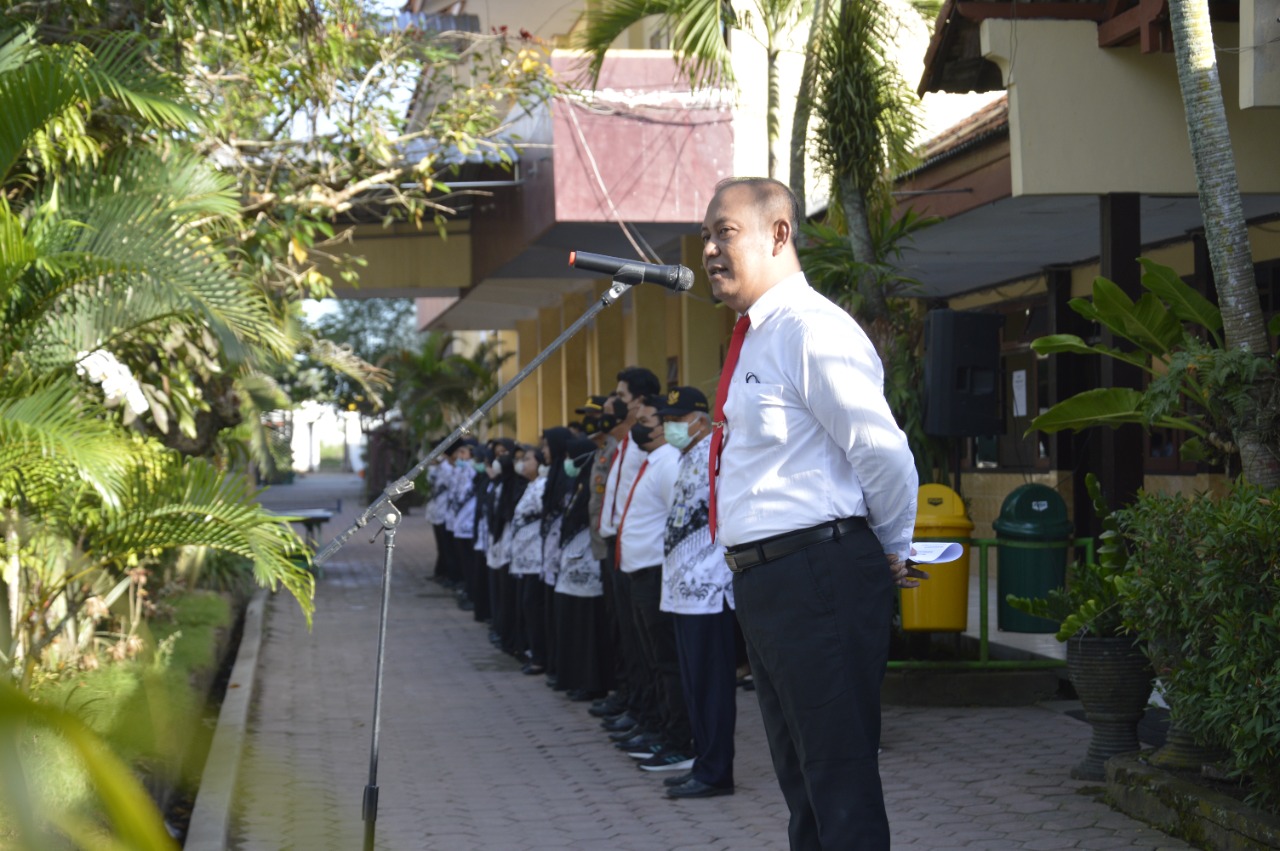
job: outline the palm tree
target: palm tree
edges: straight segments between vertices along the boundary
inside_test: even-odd
[[[22,662],[22,679],[27,681],[43,649],[79,616],[87,595],[181,546],[213,547],[249,557],[262,584],[284,583],[309,613],[313,579],[289,561],[303,546],[291,529],[248,497],[243,477],[175,454],[144,434],[142,415],[181,409],[183,383],[198,367],[220,372],[225,364],[253,361],[254,352],[282,356],[288,348],[260,293],[233,273],[220,237],[237,207],[226,180],[178,147],[111,152],[88,132],[90,107],[104,99],[133,120],[157,130],[192,113],[174,97],[173,82],[153,74],[123,38],[106,42],[102,55],[81,47],[39,45],[28,31],[9,30],[0,37],[0,184],[14,201],[0,200],[0,343],[0,584],[5,596],[0,650],[9,666]],[[148,360],[166,362],[147,346],[171,338],[176,328],[205,343],[203,352],[191,346],[149,385],[138,380]],[[231,353],[219,364],[209,351]]]
[[[1170,0],[1169,8],[1178,76],[1182,92],[1202,214],[1227,345],[1270,360],[1271,349],[1257,288],[1218,73],[1208,3],[1203,0]],[[1280,487],[1280,439],[1275,425],[1280,419],[1280,384],[1273,362],[1255,388],[1259,411],[1252,421],[1238,425],[1233,433],[1240,452],[1243,477],[1266,488]]]

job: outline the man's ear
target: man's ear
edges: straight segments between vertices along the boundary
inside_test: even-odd
[[[772,252],[775,257],[783,252],[791,241],[793,236],[789,222],[784,219],[779,219],[773,224],[772,234],[773,240]]]

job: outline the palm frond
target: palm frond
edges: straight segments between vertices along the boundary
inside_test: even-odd
[[[86,483],[109,505],[119,501],[127,468],[128,446],[110,424],[94,415],[93,407],[80,398],[81,389],[73,379],[66,378],[36,386],[15,388],[12,381],[0,391],[0,498],[9,504],[38,506],[76,481]]]
[[[243,476],[224,473],[201,459],[179,459],[174,453],[155,453],[146,464],[136,466],[120,511],[113,512],[93,538],[91,554],[100,564],[123,565],[134,559],[185,546],[201,546],[233,553],[253,561],[255,578],[262,585],[273,589],[282,584],[295,596],[309,620],[313,606],[314,578],[290,559],[305,557],[306,546],[284,519],[269,512],[248,496]]]

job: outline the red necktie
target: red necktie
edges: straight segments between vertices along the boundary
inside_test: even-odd
[[[618,458],[621,450],[626,445],[626,441],[630,436],[625,434],[623,442],[616,446],[610,458],[609,467],[609,472],[606,476],[606,486],[608,481],[609,476],[614,474],[614,465]],[[603,520],[603,505],[601,511],[597,519],[597,532],[601,531]],[[620,466],[617,473],[620,477]],[[616,506],[616,493],[614,505]],[[611,523],[613,513],[611,510]]]
[[[622,518],[619,522],[615,544],[615,568],[620,570],[621,563],[622,543],[622,531],[630,504],[637,485],[647,469],[648,458],[642,464],[638,471],[637,476],[631,487],[628,497],[624,506]]]
[[[735,324],[718,385],[713,416],[713,431],[711,437],[709,475],[710,479],[709,510],[709,524],[712,542],[717,538],[717,503],[716,486],[723,447],[725,423],[724,416],[724,405],[745,336],[750,326],[750,318],[744,314]]]

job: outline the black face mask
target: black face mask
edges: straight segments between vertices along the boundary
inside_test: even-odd
[[[654,428],[637,423],[633,425],[630,432],[631,440],[638,445],[644,446],[652,441],[651,434]]]

